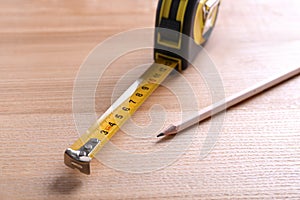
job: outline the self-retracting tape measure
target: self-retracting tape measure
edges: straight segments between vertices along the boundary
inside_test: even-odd
[[[65,151],[64,160],[65,164],[70,167],[79,169],[83,173],[90,174],[90,162],[99,151],[130,117],[154,91],[175,68],[180,71],[188,68],[188,62],[186,58],[193,58],[196,54],[191,47],[193,45],[203,45],[208,39],[215,24],[220,4],[220,0],[159,0],[156,17],[156,25],[158,31],[155,32],[155,37],[154,62],[147,71],[124,92],[115,103],[113,103],[107,111],[72,145]],[[183,34],[192,38],[192,44],[183,40]],[[172,32],[166,32],[162,30],[172,30]]]

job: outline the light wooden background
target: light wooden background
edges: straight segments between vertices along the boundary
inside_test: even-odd
[[[0,199],[150,199],[225,199],[300,198],[300,77],[295,78],[252,99],[229,110],[226,114],[223,126],[214,149],[205,159],[199,159],[199,154],[211,120],[206,121],[196,128],[197,133],[194,137],[192,143],[182,156],[170,165],[155,171],[137,174],[120,171],[102,164],[96,160],[92,162],[92,175],[86,176],[68,168],[63,163],[63,152],[78,136],[72,113],[72,92],[74,80],[82,62],[93,48],[108,37],[125,30],[137,28],[152,27],[154,23],[156,2],[152,0],[112,0],[108,1],[94,0],[69,1],[65,0],[17,0],[7,1],[1,0],[0,5],[0,171]],[[286,70],[300,65],[300,3],[296,0],[249,0],[237,1],[223,0],[217,26],[206,48],[222,77],[226,95],[235,93],[259,81]],[[146,51],[136,60],[130,58],[119,61],[119,67],[112,67],[117,75],[99,84],[96,101],[97,114],[101,114],[110,104],[109,96],[103,97],[102,88],[113,88],[120,75],[135,64],[151,62],[151,51]],[[138,123],[144,124],[143,119],[149,119],[147,114],[152,103],[160,103],[170,111],[178,111],[170,106],[170,101],[176,102],[168,90],[160,88],[133,118]],[[146,152],[150,142],[156,138],[139,140],[120,133],[112,140],[123,148],[129,147],[137,152]],[[204,86],[191,81],[198,92],[201,107],[209,104],[209,96]],[[190,67],[184,74],[192,80],[197,80]],[[152,145],[150,149],[161,148],[170,141],[166,140],[157,146]],[[169,122],[176,121],[169,117]]]

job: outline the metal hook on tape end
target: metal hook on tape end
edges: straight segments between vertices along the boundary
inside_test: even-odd
[[[92,159],[89,155],[101,141],[96,138],[91,138],[88,142],[83,145],[79,150],[74,150],[70,148],[69,148],[65,151],[64,158],[64,163],[69,167],[75,169],[75,168],[79,170],[81,172],[88,175],[90,174],[90,162]]]

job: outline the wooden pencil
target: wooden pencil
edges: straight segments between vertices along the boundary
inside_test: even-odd
[[[203,109],[199,111],[197,115],[193,116],[186,120],[176,125],[172,124],[166,129],[156,136],[159,137],[171,135],[174,135],[197,123],[198,123],[223,111],[233,106],[254,96],[291,78],[300,74],[300,66],[298,68],[291,70],[272,78],[268,79],[242,91],[226,98]]]

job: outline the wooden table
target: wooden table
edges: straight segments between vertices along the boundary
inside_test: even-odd
[[[131,173],[107,166],[95,160],[92,163],[92,173],[89,177],[66,167],[63,163],[63,152],[78,136],[72,112],[72,98],[73,84],[80,65],[93,48],[108,37],[126,30],[154,26],[156,1],[130,0],[112,0],[108,2],[94,0],[64,1],[15,0],[13,1],[1,1],[0,36],[0,199],[134,199],[225,199],[300,198],[300,77],[295,78],[229,110],[226,114],[216,144],[212,150],[204,159],[200,159],[199,154],[212,120],[208,120],[177,137],[158,143],[155,138],[140,139],[121,133],[114,137],[113,142],[121,148],[141,154],[163,148],[171,142],[191,132],[196,131],[190,144],[180,157],[169,165],[146,173]],[[233,94],[271,76],[300,65],[300,25],[299,1],[295,0],[282,1],[278,0],[251,0],[235,1],[223,0],[217,25],[206,47],[222,78],[226,96]],[[119,60],[119,67],[111,67],[116,75],[99,83],[96,96],[96,112],[100,114],[110,105],[110,93],[105,96],[101,92],[113,89],[120,76],[137,64],[152,62],[151,49],[142,53],[136,61],[133,56]],[[147,114],[151,106],[159,103],[170,113],[178,110],[169,105],[173,95],[166,88],[160,88],[147,102],[133,118],[140,126],[147,124],[150,118]],[[210,104],[210,94],[204,86],[197,83],[192,67],[184,72],[198,92],[200,108]],[[168,124],[176,119],[168,116]],[[142,164],[137,159],[135,164]]]

